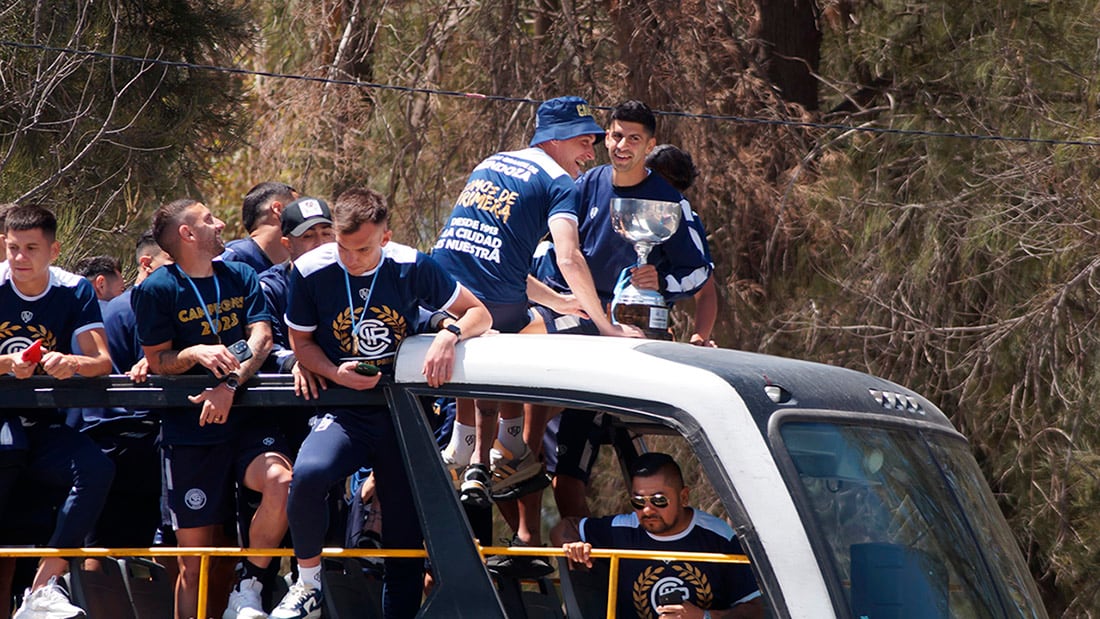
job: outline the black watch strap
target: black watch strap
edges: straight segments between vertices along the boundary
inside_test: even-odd
[[[462,331],[460,327],[456,323],[452,323],[444,327],[444,329],[454,334],[456,338],[461,339],[462,335]]]

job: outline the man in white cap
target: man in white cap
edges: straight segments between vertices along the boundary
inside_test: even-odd
[[[303,196],[289,203],[281,212],[281,244],[288,251],[289,260],[259,273],[259,281],[272,315],[273,349],[262,371],[281,373],[290,373],[295,361],[290,349],[284,317],[287,303],[286,292],[293,262],[309,251],[335,239],[331,209],[325,201],[318,198]],[[311,389],[311,395],[316,395],[315,389]]]

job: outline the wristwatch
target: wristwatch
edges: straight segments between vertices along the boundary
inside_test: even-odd
[[[239,376],[235,373],[228,373],[222,381],[222,385],[232,392],[235,392],[239,386]]]
[[[460,327],[456,323],[452,323],[444,327],[445,330],[450,332],[454,334],[456,338],[460,340],[462,336],[462,331]]]

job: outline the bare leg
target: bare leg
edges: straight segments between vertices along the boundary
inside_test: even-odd
[[[524,404],[524,410],[526,421],[524,432],[524,440],[528,447],[537,456],[541,455],[543,441],[548,421],[562,411],[563,407],[551,407],[533,404]]]
[[[542,491],[527,494],[519,498],[519,525],[515,531],[520,540],[532,546],[541,545],[541,521]]]
[[[553,479],[553,487],[555,499],[561,519],[574,517],[583,518],[591,515],[586,499],[586,486],[582,480],[563,475],[556,475]]]
[[[33,581],[31,589],[33,591],[45,586],[49,581],[51,577],[61,578],[66,572],[68,567],[68,559],[57,557],[50,558],[43,558],[40,562]]]
[[[201,557],[195,556],[183,556],[178,559],[180,568],[176,586],[176,619],[190,619],[198,616],[198,595],[200,580],[200,573]],[[176,534],[179,547],[213,546],[217,532],[221,525],[207,525],[209,526],[181,529],[177,530]]]
[[[525,334],[543,334],[547,333],[546,325],[540,313],[536,312],[531,312],[531,321],[518,333]]]
[[[496,401],[477,400],[475,404],[477,412],[476,419],[476,429],[475,447],[470,464],[482,464],[488,467],[490,460],[489,453],[496,436],[498,413],[501,409],[501,403]]]
[[[284,537],[288,528],[286,506],[292,474],[290,461],[282,454],[275,452],[268,452],[255,457],[246,470],[244,481],[246,487],[262,494],[261,502],[252,519],[249,530],[250,548],[276,548]],[[267,568],[273,557],[248,557],[247,560],[260,568]]]
[[[523,496],[518,501],[518,509],[514,502],[500,503],[500,510],[506,521],[516,533],[520,540],[536,546],[541,544],[541,518],[542,492],[534,492]],[[540,455],[548,420],[562,411],[562,407],[551,407],[524,403],[526,422],[524,429],[524,441],[537,459]],[[507,504],[509,513],[504,512]],[[514,520],[509,520],[510,515]]]
[[[520,541],[532,546],[541,545],[541,518],[542,492],[533,492],[514,500],[497,502],[497,506],[507,525],[513,530]]]

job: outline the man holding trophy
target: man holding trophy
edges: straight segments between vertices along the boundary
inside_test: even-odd
[[[706,241],[691,224],[696,215],[682,195],[663,178],[646,167],[645,158],[656,145],[656,117],[644,102],[628,101],[614,107],[604,141],[611,163],[589,170],[576,182],[580,193],[579,216],[579,239],[601,301],[612,309],[614,323],[633,325],[643,330],[648,337],[669,339],[667,328],[667,304],[694,295],[710,277],[712,266],[707,256]],[[543,323],[530,326],[527,330],[596,334],[596,330],[584,318],[560,314],[546,307],[536,307]],[[568,291],[566,280],[554,268],[553,247],[544,245],[536,256],[536,276],[557,292]]]

